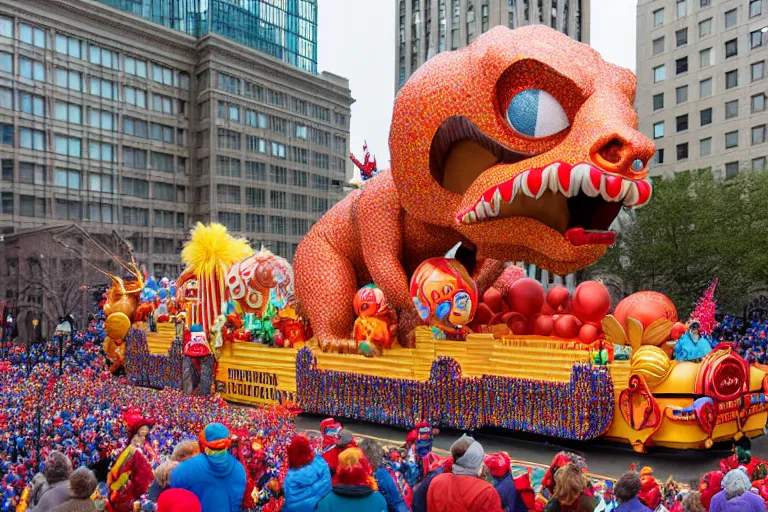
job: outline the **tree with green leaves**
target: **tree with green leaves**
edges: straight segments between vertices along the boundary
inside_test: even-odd
[[[589,269],[589,275],[596,276],[614,275],[622,280],[626,294],[642,290],[654,290],[664,293],[674,301],[682,319],[686,319],[699,297],[715,278],[719,279],[717,297],[723,311],[739,314],[750,299],[749,292],[768,283],[768,173],[745,171],[726,181],[718,181],[709,170],[676,173],[672,179],[654,180],[653,197],[645,207],[624,217],[616,243],[599,262]]]

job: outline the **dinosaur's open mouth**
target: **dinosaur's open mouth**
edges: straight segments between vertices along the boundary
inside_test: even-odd
[[[590,163],[571,164],[557,161],[543,167],[529,168],[486,190],[472,206],[458,213],[455,220],[460,224],[473,224],[478,222],[511,217],[525,217],[534,219],[556,230],[575,245],[613,243],[614,234],[607,231],[622,207],[631,208],[645,204],[651,196],[650,182],[630,180],[609,174]],[[430,161],[432,175],[446,190],[462,195],[482,173],[495,166],[518,163],[533,156],[510,150],[484,134],[473,123],[462,117],[454,117],[444,122],[434,137],[431,148]]]

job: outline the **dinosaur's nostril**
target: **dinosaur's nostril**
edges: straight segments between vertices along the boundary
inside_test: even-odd
[[[625,144],[620,138],[615,137],[611,139],[598,151],[604,161],[614,164],[619,164],[622,160],[625,148]]]

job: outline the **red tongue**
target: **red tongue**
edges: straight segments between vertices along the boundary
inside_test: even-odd
[[[582,227],[578,227],[567,230],[564,236],[565,239],[575,246],[592,245],[613,245],[615,242],[615,233],[611,231],[593,232],[586,232]]]

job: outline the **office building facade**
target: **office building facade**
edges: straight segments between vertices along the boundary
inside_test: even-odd
[[[180,248],[194,222],[219,221],[236,233],[290,260],[301,237],[325,211],[343,197],[342,185],[348,178],[350,94],[347,80],[329,73],[313,74],[210,30],[199,35],[157,23],[150,17],[131,14],[106,4],[157,6],[165,2],[152,1],[30,0],[23,2],[0,0],[0,225],[4,233],[75,221],[91,233],[118,233],[132,244],[137,259],[152,275],[178,276]]]
[[[589,22],[590,0],[398,0],[395,23],[397,28],[396,33],[395,89],[398,90],[418,67],[435,54],[465,47],[479,35],[498,25],[514,28],[534,24],[545,24],[579,41],[589,43]]]
[[[635,105],[639,115],[641,131],[656,142],[657,150],[651,168],[652,176],[671,176],[674,172],[710,168],[718,177],[728,178],[745,169],[765,170],[768,145],[766,137],[768,80],[766,68],[768,35],[768,0],[640,0],[637,9],[637,67],[638,85]]]

